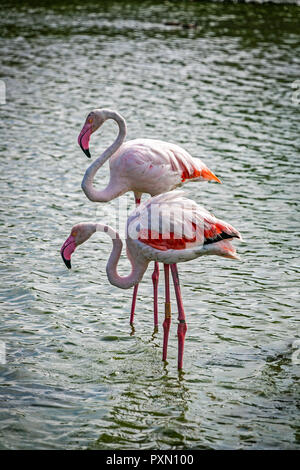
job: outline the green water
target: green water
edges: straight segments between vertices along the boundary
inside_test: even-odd
[[[6,104],[0,104],[1,126],[1,317],[0,340],[6,344],[6,363],[0,366],[0,448],[10,449],[299,449],[299,358],[294,343],[299,337],[299,257],[299,100],[295,81],[299,79],[299,5],[216,2],[165,2],[145,1],[6,3],[1,11],[1,79],[6,83]],[[110,240],[99,234],[75,253],[72,272],[67,271],[58,252],[72,225],[83,220],[113,222],[117,203],[93,204],[83,194],[79,185],[89,163],[75,141],[87,114],[93,108],[107,106],[118,110],[127,120],[129,138],[148,137],[179,143],[194,156],[200,156],[224,184],[192,184],[185,186],[186,194],[238,228],[246,241],[238,247],[242,262],[210,257],[179,265],[179,269],[188,324],[183,374],[176,371],[177,349],[175,299],[172,291],[174,319],[171,327],[168,364],[162,364],[162,327],[153,335],[151,268],[139,288],[134,335],[128,325],[132,290],[124,291],[109,285],[104,268],[111,248]],[[112,142],[118,129],[108,122],[91,140],[91,152],[95,158]],[[108,180],[108,164],[96,176],[97,187],[103,187]],[[163,276],[160,277],[160,325],[163,320]],[[130,266],[122,254],[120,272],[124,274]]]

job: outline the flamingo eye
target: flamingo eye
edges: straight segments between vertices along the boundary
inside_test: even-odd
[[[74,231],[70,234],[74,237],[76,237],[77,233],[78,232]]]
[[[90,117],[88,120],[88,124],[89,122],[91,124],[93,121],[92,117],[91,119]]]

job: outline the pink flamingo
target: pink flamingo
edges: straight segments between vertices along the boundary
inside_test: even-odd
[[[118,136],[111,146],[106,149],[90,166],[86,171],[81,186],[88,199],[95,202],[107,202],[129,191],[134,192],[136,206],[140,204],[142,193],[148,193],[153,196],[170,191],[187,181],[202,181],[209,180],[220,181],[199,158],[195,159],[183,149],[177,145],[162,141],[150,139],[137,139],[124,142],[126,135],[126,121],[118,112],[108,109],[94,109],[87,117],[84,125],[78,137],[78,143],[85,154],[90,158],[89,141],[92,133],[102,126],[105,121],[109,119],[115,120],[119,128]],[[108,186],[102,190],[96,190],[93,186],[94,177],[96,173],[109,158],[110,168],[110,180]],[[157,304],[159,269],[158,263],[156,261],[152,278],[154,293],[154,325],[157,329],[158,319],[158,308]],[[133,325],[138,285],[137,283],[134,288],[131,310],[130,324]]]
[[[116,272],[123,245],[118,233],[107,225],[92,223],[80,223],[73,227],[70,235],[61,247],[61,255],[67,267],[71,269],[71,256],[75,249],[97,231],[105,232],[112,238],[113,248],[106,267],[107,275],[111,284],[120,288],[127,289],[138,284],[141,280],[150,261],[164,262],[165,282],[165,318],[163,324],[164,333],[163,344],[163,360],[167,359],[167,347],[171,318],[169,280],[169,267],[170,265],[174,284],[178,310],[178,369],[182,369],[185,334],[187,329],[186,320],[182,301],[177,268],[177,263],[191,260],[204,255],[217,255],[234,259],[240,259],[230,241],[234,238],[241,239],[241,235],[237,230],[227,223],[217,219],[205,209],[199,206],[193,201],[182,196],[182,191],[172,191],[151,198],[136,208],[127,221],[127,231],[126,236],[127,254],[132,266],[131,272],[128,276],[122,277]]]

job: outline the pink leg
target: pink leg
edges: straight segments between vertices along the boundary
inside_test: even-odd
[[[178,370],[182,369],[183,363],[183,358],[184,346],[185,336],[187,329],[181,294],[178,273],[176,264],[172,264],[171,269],[175,290],[176,297],[178,309],[178,319],[179,321],[177,333],[178,335]]]
[[[152,275],[152,279],[154,292],[154,328],[157,329],[158,325],[158,288],[159,270],[159,266],[158,262],[155,262],[155,267],[154,271]]]
[[[169,264],[164,264],[165,284],[165,318],[163,324],[164,333],[163,346],[163,361],[166,361],[167,357],[167,348],[168,344],[169,332],[171,321],[171,309],[170,296],[169,275]]]
[[[134,286],[134,289],[132,301],[130,319],[130,325],[133,325],[134,319],[134,315],[135,311],[136,301],[138,289],[138,284]],[[135,201],[136,207],[138,207],[140,203],[140,196],[139,194],[135,194]]]
[[[131,308],[130,321],[130,325],[133,325],[134,319],[134,317],[136,302],[138,288],[138,284],[134,286],[134,290],[133,295]]]

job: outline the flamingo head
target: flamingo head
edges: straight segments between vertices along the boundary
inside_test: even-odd
[[[106,120],[104,112],[100,109],[96,109],[89,113],[86,119],[85,123],[78,137],[78,143],[81,148],[87,157],[89,158],[91,157],[89,149],[89,141],[92,133],[96,131],[104,122]]]
[[[60,251],[63,260],[68,269],[71,269],[71,256],[77,247],[83,243],[90,238],[92,234],[97,230],[95,224],[89,223],[81,223],[76,225],[72,228],[70,236],[66,240],[63,244]]]

